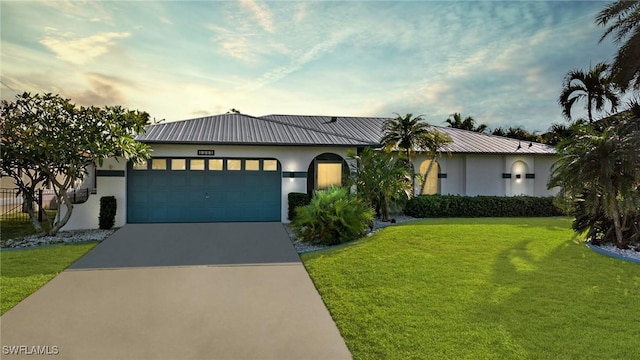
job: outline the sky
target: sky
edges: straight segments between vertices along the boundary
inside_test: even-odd
[[[421,115],[432,125],[441,125],[455,111],[493,127],[521,126],[530,131],[545,132],[553,122],[564,122],[557,100],[565,73],[574,69],[588,70],[590,64],[612,60],[617,47],[608,40],[598,43],[604,30],[594,24],[594,18],[607,2],[587,1],[338,1],[307,2],[246,0],[234,1],[0,1],[1,99],[11,101],[21,92],[57,93],[80,105],[119,105],[148,112],[157,121],[174,121],[224,113],[233,108],[250,115],[286,114],[394,117],[394,113]]]

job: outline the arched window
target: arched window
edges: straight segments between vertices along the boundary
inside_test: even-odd
[[[324,153],[314,158],[314,159],[309,166],[308,173],[308,191],[325,189],[332,185],[336,185],[340,186],[345,184],[349,175],[348,167],[344,159],[339,155],[331,153]]]
[[[437,194],[440,192],[438,175],[440,171],[438,162],[434,160],[431,166],[432,160],[426,160],[421,163],[420,168],[420,175],[423,179],[423,188],[422,194],[429,195],[433,194]]]

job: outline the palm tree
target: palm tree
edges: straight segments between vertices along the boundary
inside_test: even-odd
[[[413,175],[412,154],[416,151],[424,151],[434,160],[437,155],[443,146],[453,140],[447,135],[442,133],[436,129],[432,129],[428,123],[424,122],[422,116],[418,116],[414,117],[413,114],[407,114],[403,117],[396,113],[397,117],[385,121],[382,127],[383,135],[381,142],[387,151],[397,148],[404,150],[407,161],[407,167]],[[427,171],[431,170],[430,166]]]
[[[603,26],[608,26],[600,40],[601,43],[608,35],[615,33],[614,38],[614,43],[622,43],[614,60],[610,68],[612,81],[620,88],[624,90],[630,87],[640,90],[640,1],[619,0],[605,7],[596,17],[596,24]]]
[[[596,131],[590,126],[577,127],[575,136],[566,140],[559,145],[558,150],[559,159],[554,165],[549,183],[550,187],[560,186],[560,195],[573,202],[587,218],[593,218],[602,213],[613,222],[616,246],[626,248],[623,232],[625,225],[637,208],[638,195],[637,191],[640,183],[640,162],[636,152],[640,146],[640,127],[635,120],[630,122],[609,126],[601,132]]]
[[[487,129],[487,124],[481,124],[475,127],[476,121],[470,115],[463,120],[460,113],[454,113],[450,115],[453,118],[448,118],[444,121],[448,124],[448,127],[455,128],[477,132],[482,133]]]
[[[353,174],[351,178],[351,184],[356,186],[358,196],[371,204],[384,221],[388,221],[390,216],[390,206],[393,202],[410,196],[412,185],[412,177],[410,173],[403,162],[386,152],[375,151],[370,148],[365,148],[359,156],[350,152],[349,157],[355,161]]]
[[[603,111],[607,100],[611,105],[611,111],[615,111],[618,105],[618,96],[613,87],[613,85],[606,76],[608,65],[604,63],[599,63],[586,73],[580,70],[571,70],[565,77],[563,81],[563,89],[559,97],[558,101],[562,108],[562,112],[564,117],[571,120],[571,110],[574,104],[579,101],[584,101],[588,114],[588,118],[589,122],[593,122],[593,110],[599,111]]]
[[[386,120],[382,126],[383,135],[381,142],[388,151],[398,148],[405,152],[407,160],[411,161],[411,156],[429,134],[430,133],[429,124],[423,121],[422,115],[414,117],[410,112],[403,117],[396,113],[396,118]]]

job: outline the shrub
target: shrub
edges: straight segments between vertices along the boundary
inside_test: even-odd
[[[292,221],[295,219],[296,211],[295,213],[296,208],[300,206],[304,206],[309,204],[311,200],[311,196],[306,193],[301,193],[293,192],[288,194],[288,219]]]
[[[99,229],[110,229],[114,226],[115,222],[115,218],[117,207],[116,198],[113,196],[106,196],[100,198],[99,223]]]
[[[373,219],[374,211],[364,202],[345,188],[337,187],[332,187],[328,189],[315,192],[310,204],[297,208],[295,219],[292,223],[292,228],[300,239],[307,242],[329,245],[334,245],[357,239],[365,235]]]
[[[542,197],[520,196],[511,197],[501,196],[478,196],[474,197],[453,195],[423,195],[409,199],[404,211],[407,215],[420,218],[429,217],[529,217],[560,216],[565,214],[554,202],[553,197]]]

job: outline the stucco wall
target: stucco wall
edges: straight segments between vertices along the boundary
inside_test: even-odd
[[[99,220],[100,198],[104,196],[116,196],[117,210],[115,220],[115,227],[123,226],[126,222],[126,178],[119,176],[98,176],[96,180],[97,188],[96,194],[91,194],[89,198],[85,203],[79,204],[75,204],[71,217],[68,222],[62,230],[88,229],[95,229],[99,227]],[[126,163],[124,160],[106,159],[102,166],[98,166],[96,170],[125,171],[126,167]],[[64,216],[67,207],[61,206],[60,216]]]
[[[447,174],[446,178],[440,179],[440,193],[445,194],[452,194],[473,196],[478,195],[514,195],[514,179],[502,179],[502,173],[511,173],[514,162],[526,163],[528,173],[535,173],[535,179],[527,179],[523,177],[521,183],[526,185],[526,194],[537,196],[548,196],[557,193],[557,188],[549,191],[546,188],[551,166],[555,162],[556,156],[544,156],[522,155],[515,156],[493,155],[452,154],[439,157],[440,172]],[[315,157],[324,153],[334,153],[346,159],[348,147],[322,147],[282,146],[278,147],[260,146],[218,146],[196,145],[153,145],[152,157],[198,157],[197,150],[202,149],[215,150],[215,157],[266,158],[276,158],[279,162],[283,172],[306,172]],[[98,228],[99,200],[102,196],[116,196],[118,207],[116,218],[116,226],[123,226],[126,222],[126,177],[117,177],[97,176],[97,194],[91,195],[88,201],[83,204],[76,204],[71,219],[63,230]],[[291,192],[307,192],[307,178],[302,177],[288,178],[282,178],[281,222],[289,222],[287,215],[288,206],[287,195]],[[115,170],[126,171],[126,162],[122,160],[109,159],[97,170]],[[414,159],[414,167],[419,171],[421,162],[428,158],[423,155],[417,155]]]
[[[466,173],[465,183],[466,195],[470,196],[483,195],[495,195],[504,196],[506,193],[505,184],[502,175],[504,168],[504,160],[502,156],[490,155],[467,155],[465,159]]]
[[[549,196],[556,195],[559,190],[557,187],[549,190],[547,188],[547,184],[550,177],[552,165],[558,160],[557,156],[540,156],[536,158],[535,167],[536,180],[534,188],[534,196]]]
[[[215,157],[264,158],[276,158],[279,162],[283,172],[307,172],[309,166],[315,157],[324,153],[334,153],[346,159],[349,148],[345,147],[320,147],[286,146],[277,147],[261,146],[227,146],[195,145],[170,145],[158,144],[152,146],[152,157],[198,157],[197,150],[202,149],[215,150]],[[63,230],[98,228],[99,200],[101,196],[116,195],[118,207],[116,218],[116,226],[123,226],[126,222],[126,177],[106,177],[98,176],[97,181],[97,194],[91,195],[88,201],[82,204],[76,204],[71,218]],[[307,192],[307,179],[302,177],[282,178],[281,217],[281,221],[287,223],[288,204],[287,195],[291,192]],[[97,170],[122,170],[126,171],[126,162],[122,160],[118,163],[113,159],[109,159]]]

